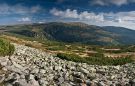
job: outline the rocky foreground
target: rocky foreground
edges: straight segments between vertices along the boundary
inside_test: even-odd
[[[2,57],[0,57],[1,70],[0,71],[0,82],[4,84],[6,85],[4,86],[135,86],[135,63],[130,64],[126,64],[122,66],[102,66],[92,65],[88,65],[84,63],[77,63],[69,61],[62,60],[57,57],[54,57],[49,54],[33,48],[28,47],[21,45],[14,44],[16,49],[14,55],[10,56]]]

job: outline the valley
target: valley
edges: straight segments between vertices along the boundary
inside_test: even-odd
[[[0,86],[135,86],[135,0],[0,0]]]
[[[119,37],[122,36],[129,37],[129,35],[122,33],[123,29],[119,33],[103,31],[95,28],[97,26],[89,26],[93,28],[84,29],[90,25],[79,23],[69,23],[66,27],[65,25],[61,27],[61,22],[59,28],[53,29],[55,25],[54,23],[48,23],[52,26],[46,26],[49,24],[37,25],[25,25],[5,26],[1,27],[0,42],[0,50],[1,54],[0,63],[0,85],[5,86],[11,85],[16,86],[20,85],[23,86],[77,86],[75,85],[82,86],[100,86],[123,85],[123,86],[130,85],[135,85],[134,77],[135,63],[135,45],[131,42],[126,41],[123,43],[123,39],[118,41]],[[99,34],[97,38],[92,38],[94,37],[94,33]],[[43,29],[44,27],[49,28],[44,33]],[[66,41],[60,36],[66,37],[66,40],[70,41]],[[76,28],[80,27],[79,33]],[[96,41],[99,37],[101,41]],[[132,31],[129,30],[130,36]],[[74,24],[76,29],[74,30]],[[60,23],[56,23],[56,25]],[[59,31],[64,30],[61,32]],[[100,28],[102,27],[97,27]],[[70,30],[67,29],[72,29]]]
[[[15,43],[17,43],[43,50],[44,51],[50,53],[63,59],[69,60],[71,61],[82,62],[90,64],[109,65],[119,65],[127,63],[133,60],[134,60],[135,56],[134,51],[135,53],[135,46],[130,43],[121,43],[124,42],[119,40],[120,41],[115,40],[118,38],[119,39],[120,36],[126,36],[128,39],[128,36],[133,35],[134,35],[132,30],[126,29],[119,30],[119,33],[114,31],[106,32],[110,30],[111,29],[107,29],[107,31],[102,30],[102,27],[92,26],[82,23],[65,23],[53,22],[51,23],[42,24],[28,25],[24,25],[8,26],[2,27],[2,33],[1,37]],[[71,40],[69,41],[65,41],[60,37],[69,38],[64,40]],[[97,39],[92,37],[97,37],[93,35],[96,34],[99,36]],[[130,35],[122,33],[125,31],[127,31]],[[99,38],[103,40],[97,41]],[[111,37],[106,39],[106,36]],[[94,41],[89,41],[91,40],[96,40]],[[78,37],[80,38],[78,41]],[[89,29],[84,29],[87,28]],[[111,41],[114,40],[116,41]],[[102,58],[97,58],[100,57]]]

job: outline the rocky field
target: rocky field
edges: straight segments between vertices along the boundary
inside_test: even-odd
[[[84,63],[77,63],[69,61],[62,60],[49,54],[50,53],[43,52],[39,50],[21,45],[15,44],[15,51],[13,55],[12,56],[0,57],[1,70],[0,73],[0,82],[6,86],[135,86],[135,63],[126,64],[121,66],[104,66],[92,65],[88,65]]]

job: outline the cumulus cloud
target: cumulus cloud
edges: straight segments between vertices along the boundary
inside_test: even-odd
[[[28,17],[24,17],[18,20],[20,22],[31,22],[31,19]]]
[[[87,23],[99,25],[103,25],[106,26],[104,25],[108,26],[106,25],[118,26],[131,27],[130,25],[134,26],[135,28],[135,11],[126,12],[110,13],[103,13],[95,14],[94,12],[82,11],[84,12],[79,12],[76,10],[67,9],[62,11],[63,10],[59,10],[55,8],[54,8],[50,10],[50,13],[55,16],[63,19],[69,19],[74,20],[75,18],[75,20]]]
[[[104,18],[102,14],[97,15],[94,13],[90,13],[87,11],[82,12],[80,13],[76,10],[67,9],[64,11],[59,10],[55,8],[54,8],[50,10],[50,13],[55,16],[57,16],[63,18],[70,18],[82,20],[91,20],[100,21],[104,21]]]
[[[5,14],[3,15],[8,14],[25,14],[36,13],[40,11],[41,10],[43,9],[39,6],[37,6],[27,7],[20,4],[18,4],[11,6],[13,5],[4,4],[0,4],[0,14]]]
[[[131,23],[135,23],[135,11],[131,11],[129,12],[125,12],[111,13],[104,13],[104,17],[107,17],[105,18],[110,17],[112,19],[108,20],[110,19],[104,19],[107,21],[120,22],[118,23],[124,22]]]
[[[135,0],[93,0],[89,2],[93,5],[101,5],[101,6],[114,5],[121,6],[122,5],[131,3],[135,3]]]

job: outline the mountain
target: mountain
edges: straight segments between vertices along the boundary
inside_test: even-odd
[[[102,29],[106,31],[111,32],[113,34],[119,34],[119,37],[116,39],[119,43],[124,44],[135,44],[135,30],[132,30],[127,28],[121,27],[107,26],[102,28]]]
[[[110,26],[106,27],[102,27],[91,25],[86,24],[78,22],[65,23],[59,22],[49,22],[51,23],[39,24],[24,25],[6,26],[1,28],[1,29],[5,29],[7,33],[17,34],[25,36],[37,38],[42,39],[46,39],[65,42],[72,43],[78,43],[93,44],[100,45],[113,44],[117,45],[118,44],[135,44],[135,31],[126,28],[120,27],[114,27]]]

